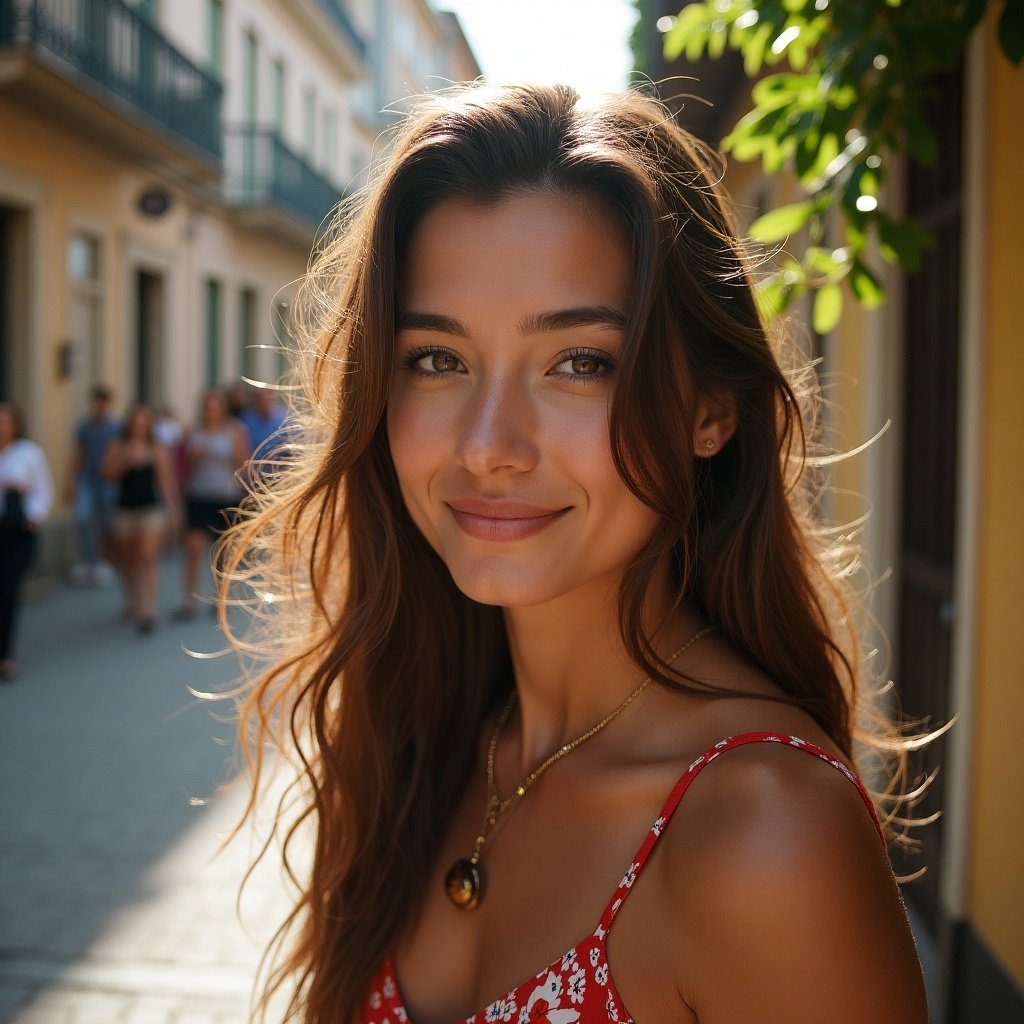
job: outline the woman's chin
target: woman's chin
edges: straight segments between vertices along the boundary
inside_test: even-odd
[[[569,583],[554,579],[550,573],[539,575],[493,570],[465,572],[457,568],[451,570],[453,580],[460,591],[466,596],[477,603],[508,608],[531,607],[545,604],[560,597],[573,588]]]

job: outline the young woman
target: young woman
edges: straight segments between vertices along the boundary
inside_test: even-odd
[[[295,1018],[318,1024],[636,1021],[640,1024],[924,1024],[922,974],[871,801],[855,773],[854,757],[892,744],[861,729],[871,716],[839,565],[809,514],[800,402],[755,306],[754,286],[714,159],[655,102],[634,94],[586,105],[567,87],[470,88],[427,101],[396,140],[385,170],[321,256],[307,287],[306,403],[296,409],[308,448],[254,503],[233,539],[277,664],[258,679],[248,705],[258,754],[269,732],[301,766],[302,820],[315,826],[312,859],[274,986],[296,977]]]
[[[14,405],[0,400],[0,682],[12,682],[18,677],[18,667],[13,656],[17,607],[22,583],[34,556],[38,528],[51,511],[53,500],[52,476],[43,451],[35,442],[25,438],[21,415]]]
[[[180,500],[169,453],[155,438],[152,412],[146,405],[136,405],[127,416],[120,436],[109,443],[103,462],[103,476],[117,485],[114,519],[114,533],[125,600],[125,616],[135,621],[139,631],[144,634],[152,633],[156,622],[155,607],[158,579],[158,559],[169,527],[174,534],[180,524]]]
[[[188,619],[194,617],[201,558],[216,538],[228,526],[231,510],[237,506],[243,495],[239,474],[249,458],[251,448],[245,427],[231,414],[227,396],[222,390],[214,389],[205,393],[201,399],[198,425],[185,436],[183,447],[187,530],[184,543],[183,599],[175,614],[176,619]]]

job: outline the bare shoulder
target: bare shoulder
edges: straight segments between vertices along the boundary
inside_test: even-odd
[[[727,751],[706,766],[690,786],[669,837],[667,888],[685,934],[686,962],[679,965],[679,989],[701,1024],[756,1019],[761,1024],[828,1021],[841,1024],[865,1021],[924,1024],[927,1014],[919,964],[898,890],[874,824],[857,789],[845,774],[824,760],[781,743],[758,743]]]

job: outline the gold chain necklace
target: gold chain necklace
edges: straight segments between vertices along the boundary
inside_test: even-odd
[[[445,890],[453,904],[463,910],[470,910],[478,906],[483,894],[483,876],[480,858],[488,836],[501,815],[518,802],[551,766],[600,732],[632,704],[652,681],[648,677],[609,714],[585,732],[560,747],[526,776],[507,798],[499,798],[494,775],[494,763],[498,742],[516,702],[516,691],[511,694],[498,720],[490,740],[487,757],[487,783],[488,797],[487,808],[470,858],[458,858],[445,875]],[[669,656],[664,664],[669,665],[715,628],[710,626],[700,630]]]

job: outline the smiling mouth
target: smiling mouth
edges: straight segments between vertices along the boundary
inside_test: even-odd
[[[457,524],[469,536],[478,540],[502,542],[520,540],[536,535],[560,519],[571,510],[571,506],[553,510],[540,507],[508,502],[487,502],[474,499],[446,504]]]

